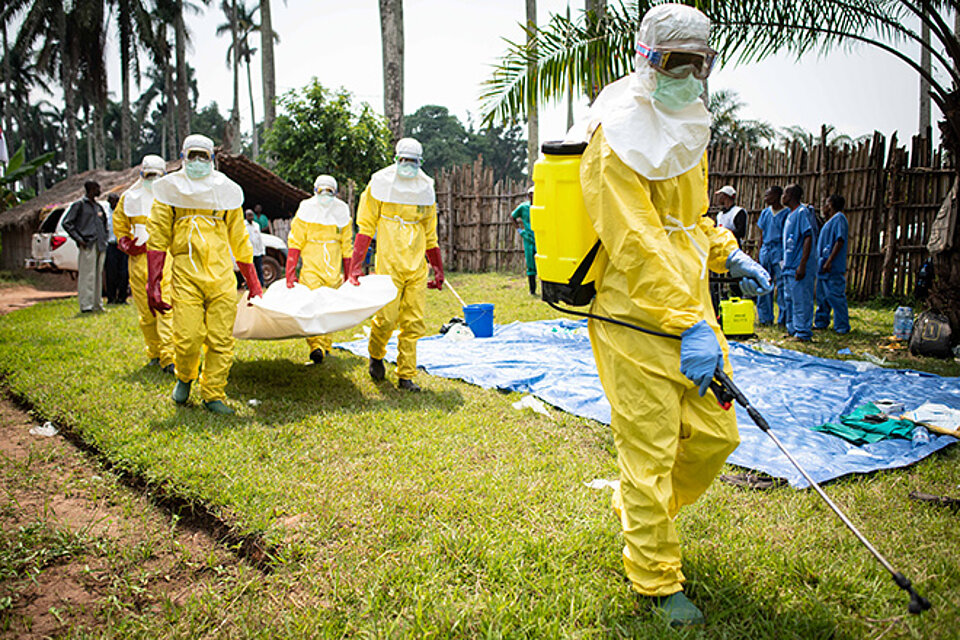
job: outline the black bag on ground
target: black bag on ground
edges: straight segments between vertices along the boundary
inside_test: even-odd
[[[951,344],[951,329],[947,317],[936,311],[923,311],[915,321],[909,344],[910,351],[913,355],[947,358],[952,357]]]

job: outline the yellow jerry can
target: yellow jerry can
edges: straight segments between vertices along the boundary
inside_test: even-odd
[[[725,336],[746,336],[754,334],[755,308],[753,301],[734,297],[720,302],[721,319],[721,327]]]

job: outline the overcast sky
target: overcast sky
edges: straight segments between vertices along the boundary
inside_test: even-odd
[[[710,87],[735,89],[746,104],[743,116],[767,121],[778,127],[797,125],[816,132],[822,123],[833,124],[841,132],[856,136],[878,130],[888,135],[897,129],[902,139],[918,130],[918,79],[914,72],[890,55],[865,46],[851,53],[837,53],[822,57],[812,54],[799,61],[783,55],[747,66],[729,65],[713,72]],[[444,105],[465,122],[469,114],[479,115],[481,84],[506,48],[503,38],[521,39],[525,3],[521,0],[404,0],[405,61],[405,113],[411,113],[424,104]],[[326,87],[344,87],[382,113],[381,55],[378,2],[369,0],[272,0],[274,27],[281,39],[275,49],[278,93],[303,86],[315,75]],[[232,77],[224,61],[230,37],[215,37],[216,26],[226,21],[216,2],[202,14],[186,18],[193,35],[191,59],[198,72],[201,106],[216,100],[226,116],[232,102]],[[546,107],[540,123],[540,140],[554,139],[565,132],[565,107]],[[544,24],[553,12],[566,12],[567,0],[538,0],[539,23]],[[258,120],[263,116],[259,54],[252,65],[254,94]],[[249,131],[250,111],[245,78],[242,74],[240,105],[244,130]],[[118,65],[113,47],[110,88],[116,98],[119,94]],[[576,105],[575,115],[584,114],[586,102]],[[573,10],[583,7],[583,0],[573,0]]]

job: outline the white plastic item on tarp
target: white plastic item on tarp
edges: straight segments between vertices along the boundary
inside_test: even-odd
[[[359,287],[346,284],[337,289],[322,287],[313,290],[299,283],[288,289],[284,279],[276,281],[266,290],[261,298],[252,300],[252,305],[248,305],[248,292],[244,294],[238,305],[233,334],[236,338],[250,340],[272,340],[314,336],[349,329],[358,325],[396,298],[397,290],[389,275],[370,275],[359,278]]]

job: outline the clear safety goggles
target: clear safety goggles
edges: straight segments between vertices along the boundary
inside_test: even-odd
[[[212,161],[212,156],[207,150],[201,149],[190,149],[186,151],[185,157],[187,161],[197,160]]]
[[[329,194],[330,195],[335,195],[335,194],[334,190],[329,187],[321,187],[316,190],[316,193],[319,195]]]
[[[704,80],[710,75],[716,58],[716,52],[711,49],[704,51],[697,51],[662,48],[663,49],[654,49],[637,42],[636,53],[647,60],[650,65],[659,72],[674,78],[682,78],[692,74],[697,79]]]
[[[146,171],[141,173],[142,178],[147,179],[156,179],[162,176],[163,174],[159,172],[155,171]]]
[[[419,168],[423,161],[419,158],[404,156],[396,156],[395,160],[397,164],[415,164]]]

